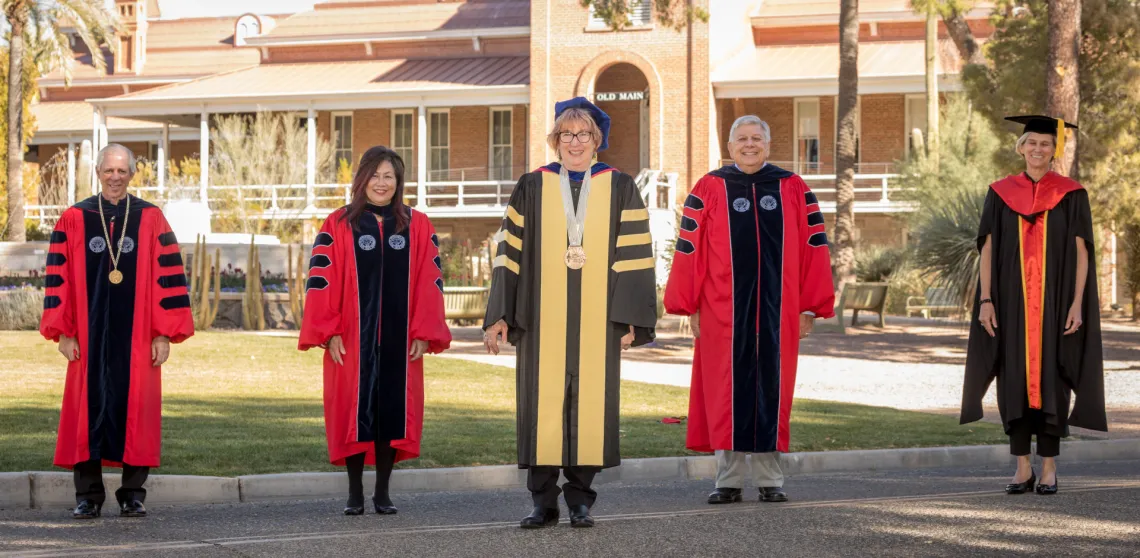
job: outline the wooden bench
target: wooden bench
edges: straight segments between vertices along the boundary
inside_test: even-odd
[[[885,327],[885,320],[884,313],[887,299],[888,283],[882,282],[874,283],[849,283],[845,284],[836,309],[837,319],[841,335],[846,333],[843,318],[843,312],[847,309],[852,310],[851,327],[856,326],[859,311],[872,311],[878,313],[879,318],[878,323],[879,327]]]
[[[907,298],[905,309],[906,316],[910,317],[915,312],[921,313],[924,318],[930,318],[930,313],[940,311],[951,313],[963,311],[963,305],[957,300],[952,290],[947,288],[931,287],[925,290],[925,296],[911,296]]]
[[[482,319],[485,315],[490,289],[489,287],[444,287],[445,319]]]

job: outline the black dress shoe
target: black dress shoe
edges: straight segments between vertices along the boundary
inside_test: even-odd
[[[129,501],[120,502],[120,515],[124,517],[145,517],[147,514],[146,510],[142,502],[138,500],[131,500]]]
[[[357,506],[349,505],[344,508],[344,515],[349,516],[358,516],[363,515],[364,511],[363,505]]]
[[[718,488],[708,496],[708,504],[726,504],[740,502],[742,501],[742,490],[738,488]]]
[[[382,515],[393,515],[398,513],[398,509],[394,505],[390,504],[382,504],[374,502],[374,509],[377,514]]]
[[[570,506],[569,511],[571,527],[578,528],[586,528],[593,527],[595,523],[593,518],[589,513],[589,507],[585,505],[578,505],[574,506]]]
[[[82,500],[73,511],[73,518],[78,519],[91,519],[99,517],[101,514],[101,504],[98,504],[92,500]]]
[[[556,525],[559,520],[559,511],[556,507],[548,509],[540,507],[535,507],[531,514],[524,518],[520,523],[520,527],[527,529],[534,529],[547,527]]]
[[[788,499],[786,494],[781,487],[760,487],[759,490],[760,494],[759,497],[759,501],[764,502],[786,502]]]
[[[1058,484],[1055,476],[1054,482],[1052,485],[1038,484],[1036,486],[1036,493],[1040,495],[1053,495],[1057,493],[1058,489]]]
[[[1036,479],[1035,472],[1031,471],[1031,476],[1027,481],[1020,483],[1011,483],[1006,485],[1005,492],[1010,495],[1023,494],[1027,492],[1033,491],[1036,483]]]

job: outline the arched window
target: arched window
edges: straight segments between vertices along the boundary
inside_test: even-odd
[[[243,46],[246,44],[245,39],[248,37],[260,35],[261,31],[261,21],[254,15],[248,14],[240,17],[237,22],[234,39],[235,46]]]

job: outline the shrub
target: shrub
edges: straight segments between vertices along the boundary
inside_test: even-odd
[[[34,330],[38,329],[43,307],[44,295],[43,291],[34,289],[15,289],[11,290],[0,291],[0,330]]]
[[[901,248],[885,246],[872,246],[856,250],[855,272],[858,282],[884,282],[889,280],[894,273],[903,267],[905,260],[905,250]]]

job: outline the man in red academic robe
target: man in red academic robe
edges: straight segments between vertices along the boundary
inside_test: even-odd
[[[708,503],[740,502],[749,453],[761,501],[787,501],[777,452],[788,452],[789,426],[800,339],[811,332],[815,318],[833,317],[834,294],[824,219],[814,195],[799,176],[765,162],[771,135],[767,124],[755,116],[743,116],[732,125],[728,146],[735,164],[710,172],[695,185],[686,201],[664,301],[668,313],[690,316],[693,332],[696,337],[686,447],[695,451],[718,453],[718,480]]]
[[[77,505],[72,516],[82,519],[99,517],[105,497],[101,465],[123,467],[123,485],[115,494],[122,515],[136,517],[146,515],[144,483],[151,468],[160,465],[161,429],[161,365],[168,359],[171,343],[178,343],[193,335],[193,324],[183,265],[176,238],[159,208],[126,192],[135,168],[134,155],[122,145],[112,144],[99,152],[96,168],[102,191],[64,211],[50,238],[44,308],[39,332],[55,342],[69,363],[54,461],[55,465],[74,470]]]

